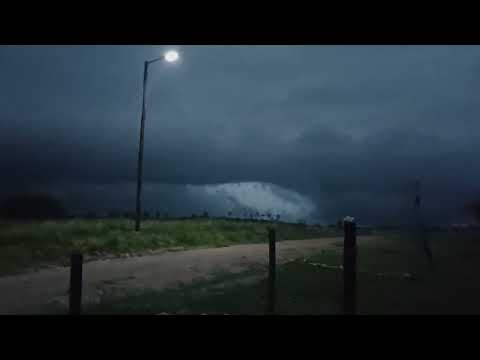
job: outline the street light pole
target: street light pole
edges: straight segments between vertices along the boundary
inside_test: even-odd
[[[135,231],[140,231],[140,224],[142,216],[141,211],[141,192],[142,188],[143,166],[143,161],[144,139],[144,134],[146,111],[146,91],[148,76],[148,70],[149,62],[145,60],[144,69],[143,92],[142,112],[141,119],[140,139],[139,143],[138,158],[137,186],[136,203],[136,216]]]
[[[170,63],[176,62],[179,56],[177,52],[173,51],[169,51],[163,56],[149,61],[145,61],[144,66],[143,92],[142,109],[141,122],[140,137],[138,155],[137,189],[136,198],[136,214],[135,231],[139,231],[142,217],[141,196],[142,187],[143,169],[144,134],[146,114],[146,96],[148,75],[148,71],[149,65],[155,62],[159,61],[164,60]]]

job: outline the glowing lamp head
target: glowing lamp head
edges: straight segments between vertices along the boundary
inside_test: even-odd
[[[172,63],[176,62],[179,58],[179,56],[178,52],[174,51],[169,51],[165,53],[164,58],[167,62]]]

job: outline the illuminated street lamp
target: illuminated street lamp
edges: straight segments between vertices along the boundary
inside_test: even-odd
[[[178,61],[179,57],[178,52],[172,50],[167,52],[163,56],[149,61],[145,61],[144,66],[143,96],[140,137],[138,156],[137,190],[136,199],[136,216],[135,231],[140,231],[140,224],[142,216],[141,201],[142,180],[143,172],[143,160],[144,138],[144,132],[146,113],[146,91],[148,75],[148,71],[149,65],[155,62],[163,60],[167,62],[172,63]]]

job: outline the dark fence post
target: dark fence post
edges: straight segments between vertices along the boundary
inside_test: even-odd
[[[268,233],[269,241],[269,262],[268,285],[268,307],[267,311],[270,315],[275,313],[276,293],[275,279],[276,271],[276,238],[275,229],[269,229]]]
[[[83,255],[79,253],[73,253],[71,256],[70,282],[69,301],[69,315],[80,315],[81,311],[82,285],[82,273],[83,259]]]
[[[344,221],[344,252],[343,257],[344,291],[343,306],[344,314],[351,315],[356,314],[356,275],[357,257],[356,234],[356,225],[354,219],[350,217],[346,217]]]

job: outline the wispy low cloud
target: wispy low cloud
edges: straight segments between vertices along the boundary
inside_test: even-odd
[[[316,206],[310,199],[292,190],[286,189],[273,184],[254,182],[242,182],[240,183],[233,183],[212,185],[198,186],[199,190],[203,190],[207,195],[214,198],[228,206],[239,215],[252,212],[269,213],[273,215],[280,215],[282,219],[293,221],[302,219],[311,220],[316,212]]]

